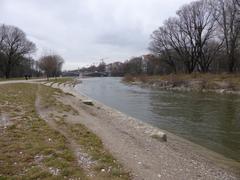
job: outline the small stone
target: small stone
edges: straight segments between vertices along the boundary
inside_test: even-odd
[[[90,100],[83,100],[82,102],[87,105],[92,106],[94,105],[92,101]]]
[[[218,92],[223,93],[226,91],[223,89],[222,89]]]
[[[161,174],[158,174],[158,178],[161,178]]]
[[[59,175],[60,171],[61,170],[56,168],[50,167],[49,166],[49,171],[52,175],[56,176]]]
[[[166,142],[167,140],[167,135],[164,133],[160,131],[156,131],[158,132],[153,132],[151,135],[151,137],[156,139],[162,141]]]
[[[101,172],[105,172],[105,169],[101,169]]]

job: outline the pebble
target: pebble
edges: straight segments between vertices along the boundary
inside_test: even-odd
[[[60,171],[61,170],[57,168],[49,167],[49,171],[51,174],[56,176],[59,175]]]

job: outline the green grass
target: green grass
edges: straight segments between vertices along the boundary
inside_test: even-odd
[[[1,126],[0,129],[0,172],[0,179],[46,179],[44,178],[53,179],[61,179],[65,176],[68,178],[76,178],[87,179],[82,169],[78,166],[73,153],[68,147],[68,143],[65,137],[58,132],[50,128],[46,122],[37,115],[34,105],[36,97],[37,85],[23,84],[0,85],[0,114],[7,114],[10,120],[13,124],[5,128]],[[49,169],[58,169],[59,171],[57,175],[53,175]],[[42,157],[39,160],[38,157]]]
[[[104,147],[102,141],[93,133],[84,126],[80,124],[75,124],[67,123],[66,119],[69,114],[73,116],[79,113],[71,106],[63,104],[56,97],[67,95],[60,90],[49,87],[43,85],[18,83],[19,84],[10,84],[0,85],[0,117],[6,114],[11,124],[5,127],[0,125],[0,179],[85,179],[89,179],[85,170],[79,167],[78,163],[73,151],[70,147],[69,140],[58,130],[63,129],[80,145],[82,150],[90,156],[96,163],[91,171],[96,175],[93,179],[116,179],[130,179],[129,174],[124,171],[122,167]],[[51,117],[55,120],[57,119],[58,128],[55,130],[48,125],[45,120],[41,119],[37,113],[35,108],[36,94],[41,94],[41,100],[43,107],[52,111]],[[106,169],[106,173],[101,173],[102,169]],[[58,112],[58,117],[54,112]],[[59,116],[60,112],[63,116]]]
[[[17,77],[19,78],[10,78],[8,79],[4,78],[0,78],[0,81],[4,81],[13,80],[24,80],[26,78],[22,77]]]
[[[39,92],[41,96],[41,100],[43,101],[45,109],[46,108],[55,108],[59,113],[70,112],[71,112],[72,115],[78,115],[78,111],[75,110],[72,106],[68,105],[66,105],[62,103],[61,102],[56,100],[57,95],[58,96],[62,96],[67,95],[61,91],[61,90],[41,85],[40,87],[39,85]]]
[[[62,119],[61,119],[56,122],[58,123],[60,128],[63,128],[68,131],[68,132],[81,146],[84,151],[91,156],[93,160],[97,162],[94,168],[94,171],[100,176],[104,179],[130,179],[129,173],[126,173],[123,169],[119,162],[105,149],[102,142],[100,138],[86,128],[84,125],[80,124],[71,124],[67,123]],[[102,169],[109,173],[104,174],[101,174]]]
[[[25,80],[25,77],[17,77],[13,78],[7,78],[9,79],[4,78],[0,78],[0,81],[5,81],[18,80]],[[41,79],[41,77],[33,77],[30,79]]]

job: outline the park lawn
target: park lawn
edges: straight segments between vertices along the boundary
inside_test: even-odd
[[[4,78],[0,78],[0,81],[4,81],[15,80],[24,80],[26,78],[22,77],[18,77],[16,78],[10,78],[8,79]]]
[[[68,147],[68,143],[65,137],[58,132],[50,128],[47,123],[38,116],[35,107],[36,94],[37,90],[37,85],[27,84],[8,84],[0,86],[0,113],[2,117],[5,116],[5,123],[0,126],[0,170],[0,179],[36,179],[40,178],[63,179],[65,176],[69,178],[80,178],[86,179],[83,170],[78,166],[73,153]]]
[[[98,137],[81,124],[73,125],[66,122],[63,115],[58,123],[58,128],[64,129],[83,149],[87,153],[89,153],[92,158],[98,162],[93,170],[92,168],[93,173],[100,176],[89,177],[84,168],[80,167],[73,151],[70,147],[70,141],[61,132],[51,127],[45,120],[40,118],[38,114],[35,106],[37,95],[40,94],[45,108],[55,108],[60,112],[67,112],[77,116],[78,112],[68,105],[64,105],[55,99],[55,95],[65,95],[62,91],[38,84],[31,84],[19,83],[17,84],[8,84],[0,85],[0,179],[130,179],[129,174],[124,172],[121,166],[112,156],[109,152],[104,149],[102,142]],[[112,170],[106,175],[102,176],[101,170],[108,167],[112,167]]]
[[[25,77],[16,77],[12,78],[7,78],[9,79],[5,78],[0,78],[0,81],[8,81],[21,80],[25,80]],[[43,79],[41,78],[43,77],[31,77],[30,80],[32,79],[33,80]]]

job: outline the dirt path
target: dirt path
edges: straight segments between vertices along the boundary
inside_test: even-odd
[[[72,93],[76,97],[70,96],[59,98],[63,103],[71,105],[79,111],[80,116],[71,118],[71,122],[80,122],[85,125],[102,139],[106,148],[124,165],[126,169],[130,169],[133,175],[133,179],[141,180],[174,179],[180,180],[187,179],[238,179],[239,175],[225,169],[221,166],[216,164],[217,161],[209,160],[205,157],[212,157],[223,160],[225,159],[217,154],[207,151],[203,148],[173,135],[168,134],[168,142],[161,142],[149,136],[149,133],[153,131],[155,128],[140,122],[117,111],[103,105],[101,103],[95,102],[93,107],[85,105],[81,102],[82,99],[86,99],[86,97],[79,95],[67,86],[60,85],[60,87],[63,91]],[[240,167],[238,163],[230,165],[233,166]],[[230,163],[226,158],[224,164]],[[206,155],[205,153],[211,153],[210,156]]]
[[[46,121],[52,129],[53,129],[61,133],[67,140],[69,144],[70,148],[74,153],[78,163],[80,167],[84,169],[85,172],[90,179],[91,176],[94,180],[94,175],[91,170],[93,164],[94,166],[95,162],[90,159],[92,158],[87,155],[89,154],[84,153],[81,149],[80,145],[75,141],[67,131],[59,127],[55,120],[54,116],[58,116],[59,114],[59,112],[57,112],[57,109],[51,108],[44,108],[43,105],[40,94],[39,93],[39,87],[38,85],[38,90],[36,93],[36,100],[35,104],[36,110],[40,117]]]

